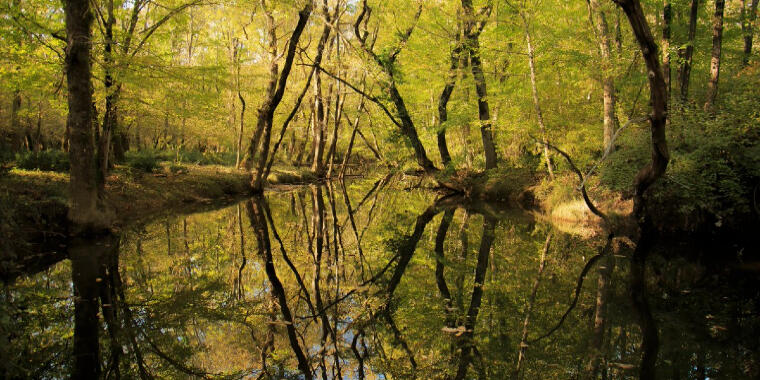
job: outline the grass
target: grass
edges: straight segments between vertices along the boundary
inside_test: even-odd
[[[147,218],[154,214],[187,207],[194,203],[208,204],[248,193],[250,177],[247,173],[226,167],[210,165],[203,166],[184,164],[182,170],[173,172],[167,167],[160,166],[157,173],[145,173],[123,166],[117,166],[107,180],[104,203],[107,210],[113,212],[117,225],[130,221]],[[52,202],[68,207],[68,174],[33,170],[14,169],[0,177],[0,196],[9,215],[36,213],[45,213],[44,205],[48,205]]]

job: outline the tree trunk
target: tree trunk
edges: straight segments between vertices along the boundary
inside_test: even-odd
[[[471,0],[462,0],[462,5],[465,17],[465,30],[466,46],[470,59],[470,64],[478,97],[478,105],[481,135],[485,157],[485,170],[497,168],[497,157],[495,144],[493,138],[489,107],[487,99],[487,90],[485,77],[483,72],[480,54],[479,36],[484,25],[484,21],[476,22]]]
[[[354,25],[354,31],[363,50],[371,56],[388,78],[384,83],[384,90],[396,108],[396,115],[401,121],[392,120],[408,140],[415,153],[416,161],[426,173],[433,173],[439,171],[427,156],[424,146],[420,140],[413,122],[406,107],[405,101],[398,90],[394,76],[394,67],[397,56],[413,32],[422,10],[421,6],[417,8],[412,25],[402,35],[396,46],[389,50],[381,57],[374,52],[372,45],[367,43],[368,32],[366,30],[366,25],[371,13],[371,9],[364,0],[362,4],[362,9]],[[365,31],[360,30],[363,20]],[[390,115],[386,108],[385,112]]]
[[[66,74],[68,89],[68,116],[67,121],[70,131],[70,194],[71,204],[68,214],[69,220],[84,229],[96,226],[101,218],[97,209],[97,198],[96,169],[94,160],[92,87],[91,74],[91,28],[93,16],[88,0],[65,0],[64,5],[67,37]]]
[[[744,37],[744,44],[742,60],[742,66],[748,66],[752,51],[754,28],[754,23],[756,19],[759,0],[752,0],[748,11],[747,8],[747,0],[742,0],[742,30]]]
[[[671,88],[671,77],[670,54],[670,45],[671,31],[672,13],[671,0],[664,0],[663,16],[662,45],[662,62],[664,78],[666,83],[668,97],[670,96]]]
[[[599,275],[598,279],[596,301],[593,330],[589,350],[590,348],[589,362],[587,363],[585,377],[587,379],[596,379],[599,372],[603,353],[604,337],[607,324],[607,306],[609,297],[611,290],[611,276],[614,270],[615,264],[615,256],[609,255],[600,263],[598,271]]]
[[[445,124],[448,119],[447,106],[456,84],[456,80],[459,74],[459,62],[460,64],[463,49],[461,31],[457,30],[455,44],[450,54],[450,66],[444,87],[439,98],[438,106],[437,143],[443,165],[446,166],[451,162],[451,157],[447,146]]]
[[[292,66],[298,42],[311,14],[312,8],[312,3],[310,0],[299,12],[298,22],[288,42],[287,52],[283,66],[282,72],[277,75],[277,66],[274,60],[276,53],[276,37],[274,29],[275,27],[274,21],[270,13],[270,46],[274,52],[273,59],[270,70],[271,75],[270,80],[270,88],[277,87],[273,92],[268,92],[268,96],[259,110],[258,115],[257,129],[263,129],[263,139],[260,144],[262,148],[256,166],[255,171],[252,176],[252,190],[255,192],[262,192],[265,179],[265,171],[268,158],[269,149],[274,113],[277,107],[281,101],[285,90]],[[250,155],[249,159],[253,161],[254,140],[249,149]]]
[[[520,16],[521,16],[523,22],[526,41],[530,72],[531,87],[533,100],[543,144],[544,156],[550,179],[554,180],[554,172],[549,153],[548,143],[549,144],[547,129],[544,122],[542,110],[540,105],[536,81],[536,72],[534,56],[534,49],[532,44],[529,26],[526,16],[521,12]]]
[[[324,97],[323,99],[321,76],[317,72],[314,84],[314,106],[315,112],[313,121],[314,123],[314,134],[312,144],[312,149],[313,153],[311,165],[311,171],[320,176],[323,170],[323,161],[325,142],[325,132],[326,128],[325,123]]]
[[[716,0],[715,5],[715,12],[713,18],[713,43],[711,55],[710,74],[710,78],[708,82],[706,101],[704,107],[705,111],[711,111],[717,97],[721,58],[723,26],[723,19],[725,4],[725,0]]]
[[[12,144],[12,149],[16,150],[21,150],[23,146],[23,132],[20,123],[19,113],[21,106],[22,102],[21,93],[19,89],[15,89],[13,95],[12,103],[11,108],[11,132],[14,140]]]
[[[600,5],[598,0],[590,0],[589,4],[592,10],[592,15],[596,16],[594,23],[599,43],[602,63],[603,76],[602,80],[603,84],[603,145],[604,151],[613,151],[614,147],[612,139],[618,127],[618,119],[616,113],[616,91],[614,81],[611,42],[610,34],[605,14]]]
[[[236,162],[235,167],[239,169],[241,164],[241,157],[240,157],[242,149],[243,134],[244,134],[246,104],[245,100],[238,86],[238,99],[240,100],[241,106],[240,119],[240,123],[237,142],[236,157]]]
[[[113,69],[113,49],[114,45],[113,26],[115,22],[113,0],[109,0],[106,4],[107,10],[107,18],[104,27],[104,37],[105,39],[103,63],[104,71],[105,111],[101,130],[97,147],[97,158],[96,165],[98,169],[97,178],[98,193],[102,196],[104,190],[105,180],[108,176],[110,151],[111,145],[112,135],[117,123],[116,110],[118,92],[114,86]]]
[[[658,50],[639,0],[614,0],[626,14],[647,66],[650,91],[650,102],[652,113],[650,117],[652,152],[651,162],[639,171],[634,181],[634,197],[633,212],[642,231],[642,238],[640,238],[633,256],[630,275],[631,281],[630,287],[634,308],[639,314],[639,320],[642,331],[640,379],[647,380],[655,378],[655,366],[658,350],[658,333],[646,299],[646,289],[643,282],[644,264],[648,250],[648,242],[649,219],[644,196],[649,188],[654,183],[664,174],[668,164],[669,156],[665,134],[668,105],[667,88],[657,52]]]
[[[528,347],[528,336],[530,319],[534,306],[537,293],[545,267],[546,257],[550,247],[552,236],[550,232],[546,239],[540,256],[538,272],[534,281],[530,297],[529,297],[524,319],[521,339],[518,350],[518,361],[513,376],[514,379],[519,378],[519,374],[521,370],[522,364],[525,359],[526,351]]]
[[[699,0],[691,0],[689,23],[688,41],[685,48],[680,48],[679,53],[682,63],[679,71],[680,91],[681,101],[685,103],[688,99],[688,94],[691,70],[692,58],[694,50],[695,37],[698,18]]]

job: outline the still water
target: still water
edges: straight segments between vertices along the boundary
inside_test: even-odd
[[[383,177],[275,192],[218,210],[189,215],[177,215],[123,229],[119,235],[69,243],[66,259],[4,285],[0,315],[0,378],[109,378],[434,379],[517,379],[638,378],[643,351],[655,352],[654,368],[658,378],[691,379],[740,379],[760,377],[760,335],[757,272],[741,266],[710,263],[693,247],[673,244],[653,248],[643,278],[631,273],[631,249],[624,240],[614,242],[608,254],[597,257],[606,241],[577,226],[558,228],[525,211],[496,204],[472,204],[440,196],[395,178]],[[646,285],[647,314],[632,302],[631,286],[638,281]],[[653,323],[658,333],[655,343],[642,344],[647,322]],[[728,245],[701,248],[729,256],[744,248]]]

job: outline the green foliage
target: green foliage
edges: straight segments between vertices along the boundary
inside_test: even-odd
[[[665,177],[653,187],[652,201],[661,206],[664,213],[672,212],[683,217],[711,215],[718,218],[749,212],[750,192],[760,179],[760,146],[757,142],[760,129],[754,121],[743,116],[748,114],[740,109],[731,109],[737,105],[745,105],[741,100],[715,114],[707,114],[690,106],[675,105],[669,131],[670,153],[671,159]],[[630,190],[637,171],[650,161],[650,148],[647,129],[628,131],[620,141],[620,147],[609,159],[601,171],[602,182],[613,190],[626,192]]]
[[[65,172],[69,170],[70,166],[69,157],[67,153],[59,150],[43,150],[45,151],[20,153],[16,155],[16,166],[21,169],[30,170],[37,170],[48,171]]]
[[[127,165],[132,168],[146,173],[151,173],[155,171],[160,165],[161,157],[154,152],[150,151],[139,151],[137,152],[128,152],[126,159],[127,159]]]

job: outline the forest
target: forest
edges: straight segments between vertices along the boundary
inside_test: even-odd
[[[0,281],[0,378],[30,378],[497,379],[760,378],[760,235],[760,182],[760,55],[753,44],[760,25],[756,0],[0,0]]]

